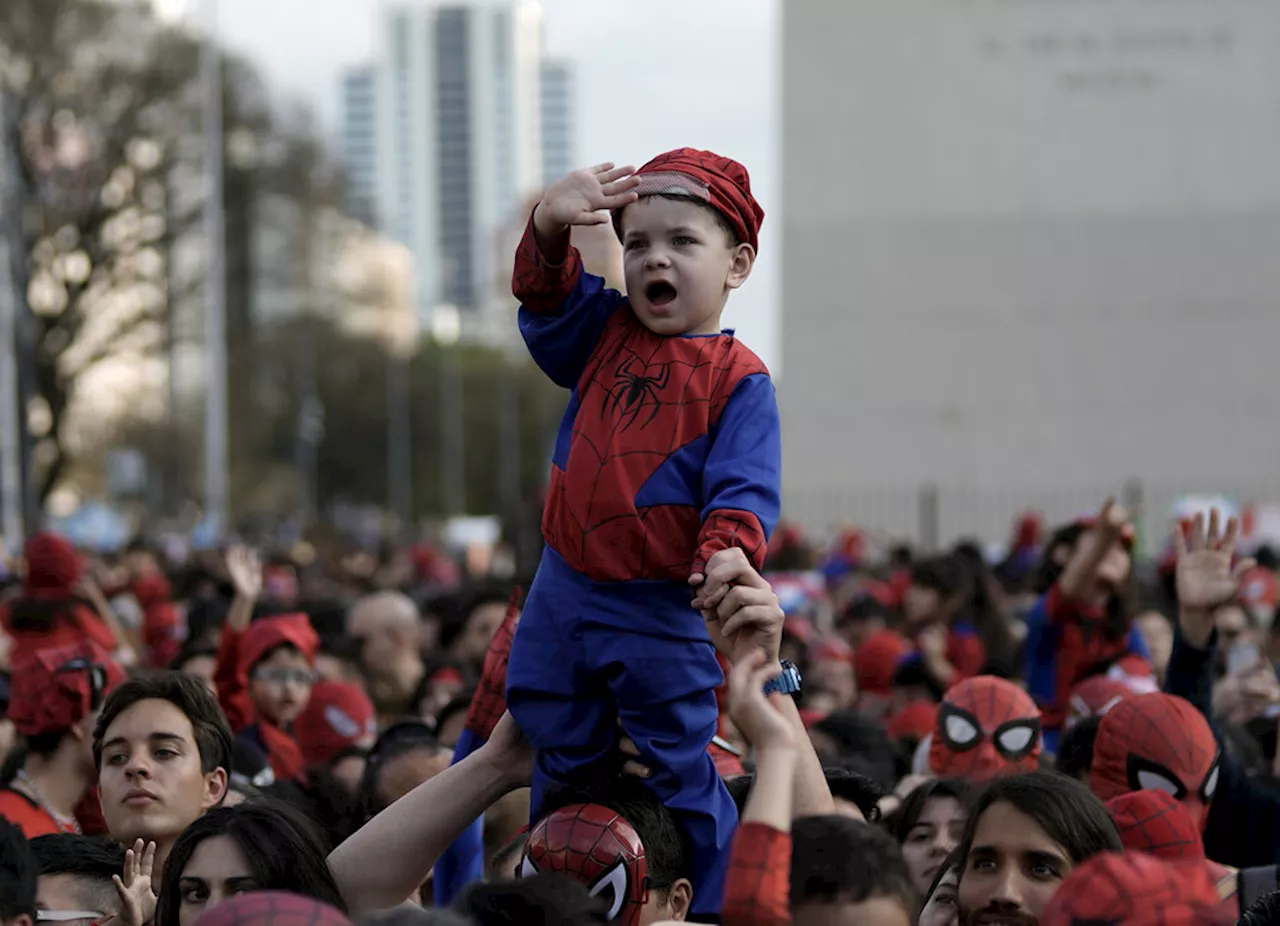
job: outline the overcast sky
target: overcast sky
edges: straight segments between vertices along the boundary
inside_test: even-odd
[[[762,231],[761,260],[749,284],[731,300],[725,321],[774,369],[780,365],[778,311],[780,186],[778,174],[777,105],[778,14],[775,0],[544,0],[548,53],[571,59],[577,66],[578,154],[583,165],[606,160],[639,164],[658,152],[682,145],[713,149],[744,162],[752,174],[754,189],[769,216]],[[279,92],[312,105],[330,130],[337,119],[338,80],[343,69],[373,55],[377,0],[220,0],[220,31],[224,42],[255,60]]]

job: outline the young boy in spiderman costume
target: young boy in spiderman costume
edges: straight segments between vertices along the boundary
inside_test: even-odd
[[[780,511],[780,425],[774,386],[763,363],[720,324],[727,297],[747,280],[755,260],[763,211],[751,193],[748,173],[740,164],[715,154],[686,148],[662,154],[638,170],[606,164],[575,172],[551,187],[535,210],[516,255],[513,290],[522,303],[519,326],[535,362],[554,382],[572,392],[558,435],[543,522],[546,548],[516,633],[508,674],[508,708],[537,751],[531,813],[537,821],[548,786],[580,783],[614,759],[617,719],[654,773],[648,782],[684,825],[695,848],[695,915],[714,915],[719,908],[737,811],[706,750],[718,727],[717,689],[724,677],[704,621],[691,605],[690,585],[702,592],[708,561],[718,552],[738,545],[759,571]],[[623,245],[626,297],[587,273],[570,241],[570,227],[612,221]]]

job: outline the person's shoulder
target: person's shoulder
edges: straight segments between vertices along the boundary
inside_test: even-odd
[[[742,341],[738,339],[732,330],[728,330],[718,336],[726,342],[726,355],[728,363],[743,370],[743,376],[756,375],[770,376],[769,370],[763,360]]]
[[[6,785],[0,787],[0,815],[23,830],[24,835],[30,839],[59,832],[56,821],[30,797]]]

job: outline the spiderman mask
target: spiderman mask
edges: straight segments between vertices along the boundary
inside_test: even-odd
[[[1220,762],[1220,750],[1207,721],[1193,705],[1179,697],[1157,692],[1126,698],[1106,714],[1099,727],[1090,774],[1090,788],[1104,801],[1132,791],[1147,790],[1164,791],[1185,805],[1203,829],[1207,822],[1208,810],[1218,785]]]
[[[647,901],[649,888],[644,847],[635,829],[617,812],[597,804],[578,804],[564,807],[543,818],[530,833],[520,868],[520,876],[525,877],[540,873],[552,873],[567,876],[585,885],[591,894],[608,903],[608,919],[630,926],[638,925],[643,907]]]
[[[985,781],[1001,776],[1038,769],[1042,744],[1040,711],[1027,693],[1009,681],[989,676],[979,676],[960,683],[949,691],[940,706],[930,748],[930,767],[937,776],[963,778],[973,781]]]

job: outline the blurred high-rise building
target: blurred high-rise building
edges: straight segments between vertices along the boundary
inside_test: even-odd
[[[1052,519],[1077,516],[1132,479],[1142,479],[1149,528],[1159,544],[1174,497],[1183,492],[1229,492],[1244,500],[1275,499],[1280,432],[1274,425],[1273,367],[1280,336],[1280,106],[1280,5],[1269,3],[1020,3],[942,0],[788,0],[783,6],[784,327],[780,385],[788,513],[818,530],[848,519],[910,535],[927,519],[943,541],[962,532],[1003,539],[1017,507],[1036,506]]]
[[[414,258],[418,309],[425,323],[439,305],[456,306],[465,324],[493,302],[494,240],[528,196],[541,188],[544,174],[543,117],[543,10],[538,0],[475,0],[465,3],[418,3],[401,1],[381,6],[377,63],[352,73],[343,86],[343,148],[350,153],[348,170],[363,177],[358,164],[365,151],[373,148],[374,212],[379,229],[407,246]],[[371,95],[372,119],[362,113]]]
[[[350,69],[343,77],[341,108],[342,121],[339,148],[346,172],[347,188],[347,210],[355,217],[367,223],[374,223],[377,211],[376,82],[376,70],[371,65]]]
[[[573,71],[570,62],[560,59],[548,59],[543,62],[541,74],[542,156],[543,187],[548,186],[575,169],[575,119]]]

